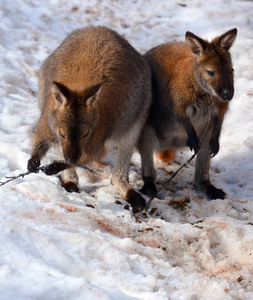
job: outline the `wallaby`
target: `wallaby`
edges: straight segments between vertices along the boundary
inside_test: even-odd
[[[161,157],[168,156],[168,149],[188,146],[192,151],[198,152],[195,167],[195,176],[194,181],[197,187],[201,189],[212,199],[224,199],[226,195],[222,190],[217,188],[210,183],[209,177],[210,159],[219,152],[219,139],[224,116],[228,108],[229,101],[233,98],[234,90],[234,72],[229,51],[237,35],[237,29],[233,29],[214,39],[209,43],[190,32],[186,32],[186,42],[168,43],[156,47],[147,52],[144,56],[150,65],[152,76],[153,98],[148,119],[140,138],[138,147],[141,155],[142,163],[142,173],[144,184],[142,192],[151,196],[156,192],[155,182],[156,176],[153,159],[153,152],[162,153]]]
[[[41,111],[41,116],[33,131],[33,148],[31,157],[28,163],[28,170],[37,172],[42,158],[53,144],[60,146],[60,157],[71,163],[86,164],[99,158],[106,148],[117,147],[117,154],[111,182],[121,191],[123,198],[129,202],[132,206],[141,208],[145,205],[145,201],[140,194],[135,191],[128,182],[128,173],[131,155],[147,117],[151,101],[151,72],[147,62],[124,38],[111,29],[104,27],[90,27],[76,30],[67,37],[63,42],[45,61],[41,68],[39,75],[39,99]],[[79,191],[77,174],[74,168],[62,172],[61,178],[62,184],[68,191]]]

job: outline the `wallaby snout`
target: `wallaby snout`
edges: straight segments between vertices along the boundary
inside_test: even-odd
[[[223,89],[225,90],[222,90],[221,95],[221,99],[224,100],[228,100],[228,101],[232,100],[234,93],[234,89],[229,89],[231,90],[227,89]]]
[[[67,145],[69,146],[62,147],[63,154],[65,161],[71,164],[76,164],[79,160],[80,159],[82,154],[82,150],[79,145],[71,144]]]
[[[231,101],[234,95],[234,86],[233,69],[228,72],[221,70],[220,73],[217,73],[217,87],[215,84],[214,87],[217,91],[217,95],[220,99],[224,101]],[[229,61],[227,62],[230,68],[232,67],[230,62]]]

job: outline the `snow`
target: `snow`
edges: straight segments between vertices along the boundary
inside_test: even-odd
[[[235,72],[235,95],[232,101],[222,129],[220,153],[212,160],[210,173],[212,181],[215,185],[224,189],[228,196],[225,200],[208,201],[205,195],[191,185],[194,169],[194,162],[181,171],[169,186],[160,192],[159,198],[152,202],[153,213],[145,219],[134,215],[110,182],[114,153],[107,154],[102,163],[93,163],[92,168],[98,173],[97,177],[79,169],[81,193],[69,194],[61,187],[57,176],[47,176],[42,173],[25,176],[0,187],[0,299],[27,299],[144,300],[253,299],[253,112],[253,36],[252,1],[229,0],[211,1],[195,0],[191,1],[139,0],[118,1],[114,0],[67,1],[59,0],[42,1],[36,0],[0,0],[0,166],[0,179],[5,182],[5,175],[16,175],[24,172],[31,153],[31,130],[39,116],[37,97],[37,73],[43,61],[73,29],[90,25],[103,25],[111,27],[126,37],[133,46],[142,53],[154,46],[169,41],[182,41],[187,30],[209,40],[233,28],[238,28],[238,37],[231,50]],[[179,152],[170,166],[157,160],[158,185],[167,180],[170,173],[191,156],[190,151]],[[130,181],[137,190],[142,186],[139,154],[134,152],[130,170]],[[56,157],[52,149],[41,164],[50,163]]]

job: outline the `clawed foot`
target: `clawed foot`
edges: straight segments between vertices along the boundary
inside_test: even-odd
[[[80,191],[77,185],[73,182],[68,182],[64,183],[62,182],[61,184],[63,188],[64,186],[65,190],[71,193],[73,192],[77,192],[78,193]]]
[[[221,200],[225,199],[226,195],[226,193],[221,189],[219,189],[212,185],[211,185],[207,188],[206,192],[207,196],[212,199],[223,199]]]
[[[136,209],[141,209],[141,210],[145,207],[146,203],[143,197],[138,193],[134,190],[133,189],[129,191],[128,192],[126,197],[126,201],[131,204],[132,207]]]
[[[150,197],[152,197],[157,191],[155,184],[152,182],[147,182],[149,183],[145,183],[140,191],[142,193]]]

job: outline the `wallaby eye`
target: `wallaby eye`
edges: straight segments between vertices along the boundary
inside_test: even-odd
[[[206,70],[206,72],[209,76],[214,77],[215,76],[215,72],[208,70]]]
[[[89,132],[89,129],[87,132],[83,137],[84,138],[88,136]]]
[[[63,138],[65,139],[65,137],[61,132],[59,127],[59,135]]]

